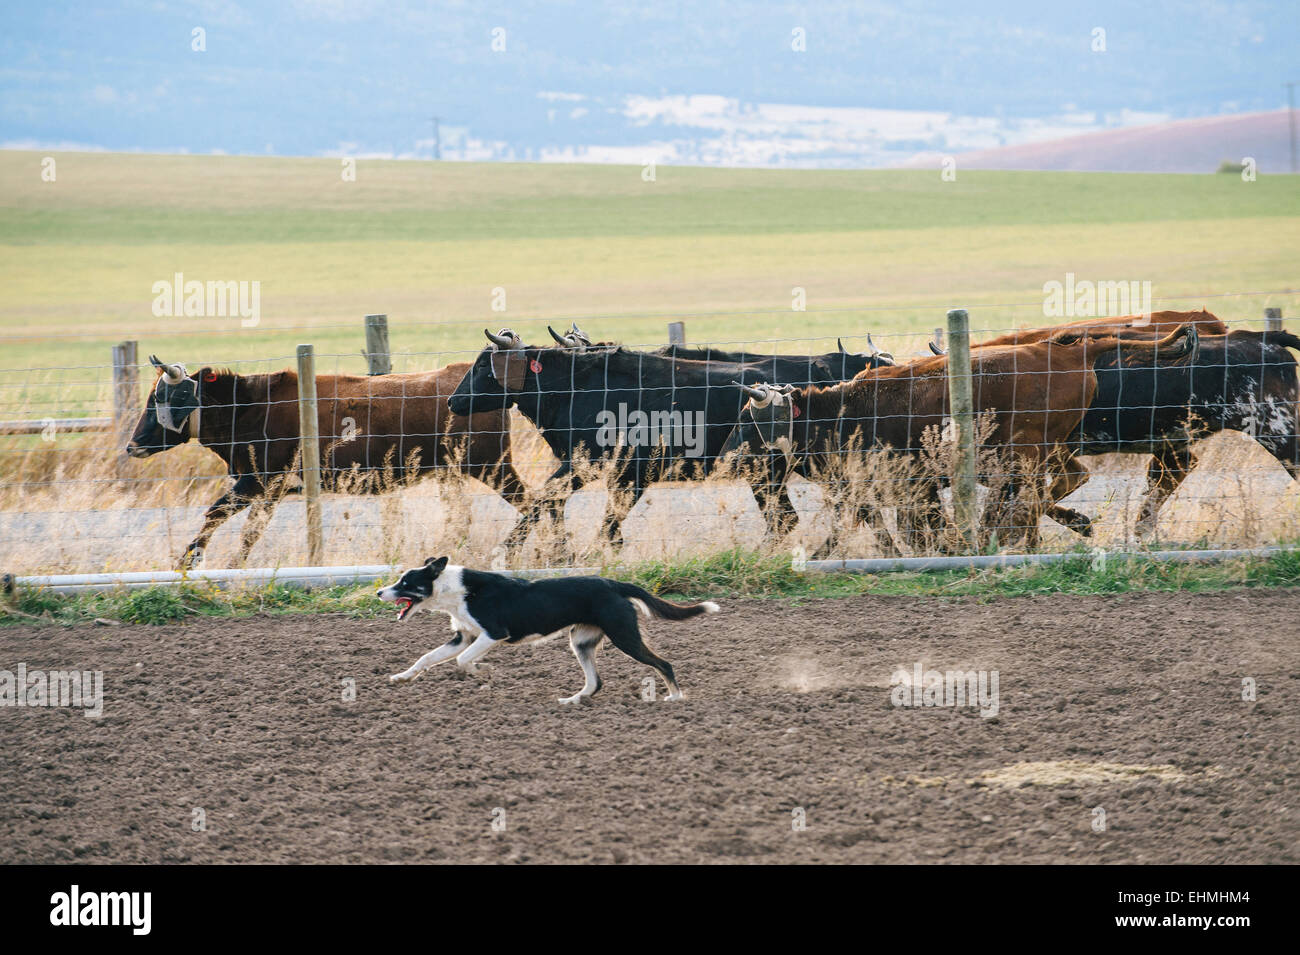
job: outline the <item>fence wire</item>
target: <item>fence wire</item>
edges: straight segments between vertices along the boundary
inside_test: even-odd
[[[1187,313],[1114,334],[1046,333],[1028,341],[1022,332],[1079,320],[1044,318],[1041,302],[1010,308],[1015,320],[972,333],[972,387],[977,438],[978,526],[973,542],[956,523],[952,481],[955,453],[946,356],[932,335],[846,328],[842,339],[767,337],[708,341],[706,321],[691,326],[691,344],[614,343],[620,317],[578,319],[586,334],[562,344],[524,328],[478,350],[393,352],[394,374],[367,376],[358,350],[316,354],[325,564],[415,563],[435,553],[487,567],[567,567],[745,549],[802,557],[858,558],[1094,548],[1259,546],[1295,538],[1300,505],[1295,338],[1260,321]],[[138,359],[127,379],[112,364],[0,369],[0,570],[29,574],[173,568],[302,565],[306,554],[295,355],[217,357],[162,354],[163,370]]]

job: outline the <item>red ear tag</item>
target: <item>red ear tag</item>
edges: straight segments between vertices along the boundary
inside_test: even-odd
[[[798,418],[801,413],[799,406],[793,403],[791,404],[792,409],[793,417]]]
[[[531,371],[535,374],[542,372],[542,364],[536,359],[531,359],[529,365]]]
[[[213,372],[210,372],[204,377],[204,381],[208,383],[212,383],[217,381],[218,377],[217,373]]]

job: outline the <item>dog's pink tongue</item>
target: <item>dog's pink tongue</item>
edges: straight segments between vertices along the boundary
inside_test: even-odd
[[[400,598],[396,601],[399,609],[398,614],[399,621],[404,619],[409,611],[412,604],[412,600],[405,598]]]

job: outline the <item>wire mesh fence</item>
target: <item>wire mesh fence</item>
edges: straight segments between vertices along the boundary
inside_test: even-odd
[[[513,331],[489,329],[481,350],[388,351],[386,322],[358,320],[356,351],[313,353],[320,477],[319,544],[310,539],[312,494],[302,494],[303,433],[296,354],[205,356],[200,334],[184,354],[163,354],[156,364],[122,346],[102,365],[0,369],[0,570],[29,574],[206,568],[407,563],[441,552],[481,566],[555,568],[757,549],[804,557],[852,558],[1155,547],[1250,547],[1293,539],[1299,515],[1296,340],[1251,292],[1195,312],[1174,301],[1135,321],[1045,315],[1042,301],[971,309],[970,413],[975,486],[968,502],[959,479],[961,415],[954,419],[943,311],[928,331],[895,331],[884,312],[869,331],[855,320],[839,339],[776,337],[710,341],[707,316],[688,322],[689,344],[616,342],[619,317],[512,322]],[[407,323],[393,322],[397,344]]]

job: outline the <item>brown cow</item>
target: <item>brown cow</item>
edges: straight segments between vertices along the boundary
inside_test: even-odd
[[[992,414],[995,426],[985,445],[1015,453],[1016,471],[1006,485],[1003,499],[1010,508],[1009,527],[1021,529],[1029,545],[1036,543],[1038,517],[1043,513],[1086,534],[1087,517],[1054,504],[1081,483],[1067,442],[1076,431],[1096,392],[1097,378],[1093,365],[1105,356],[1163,364],[1194,362],[1198,339],[1195,325],[1184,325],[1159,342],[1100,339],[1069,334],[1060,342],[1050,339],[1029,345],[980,348],[972,355],[972,389],[976,414]],[[927,428],[943,429],[949,416],[947,356],[922,358],[903,365],[866,370],[847,383],[829,387],[783,388],[742,386],[751,397],[723,452],[745,448],[749,452],[783,451],[788,469],[808,476],[832,457],[854,448],[869,449],[882,446],[896,452],[919,455]],[[938,484],[930,480],[925,495],[923,522],[932,524],[939,515]],[[1017,493],[1049,471],[1053,472],[1046,494],[1017,502]],[[863,507],[859,517],[876,517]]]
[[[1052,326],[1013,331],[973,345],[982,347],[1036,343],[1056,336],[1066,331],[1085,332],[1095,337],[1115,336],[1129,338],[1161,338],[1184,325],[1194,325],[1200,335],[1221,335],[1227,333],[1228,327],[1217,317],[1203,308],[1197,311],[1159,311],[1144,315],[1134,315],[1083,320]]]
[[[1153,312],[1144,324],[1137,324],[1139,316],[1083,321],[1067,325],[1014,332],[977,345],[976,349],[1036,341],[1065,334],[1110,335],[1136,340],[1156,338],[1183,323],[1194,324],[1204,338],[1193,375],[1144,372],[1117,367],[1100,370],[1098,394],[1075,442],[1076,454],[1129,453],[1151,455],[1146,490],[1136,530],[1143,537],[1156,528],[1160,505],[1178,488],[1196,462],[1190,435],[1201,437],[1227,428],[1248,432],[1294,474],[1300,473],[1300,415],[1297,411],[1296,364],[1284,350],[1296,339],[1282,332],[1233,331],[1205,309],[1194,312]],[[1079,485],[1088,479],[1086,467],[1075,459],[1069,467],[1080,474]]]
[[[491,485],[514,506],[522,506],[527,490],[512,465],[509,422],[504,411],[488,411],[466,418],[451,414],[447,400],[471,366],[459,362],[434,371],[374,376],[317,375],[322,488],[375,493],[455,462],[462,471]],[[207,509],[203,528],[186,549],[179,566],[184,569],[196,564],[215,530],[235,513],[253,506],[242,538],[241,559],[247,559],[290,475],[300,473],[299,444],[298,374],[290,370],[249,376],[205,367],[189,377],[181,364],[166,365],[150,356],[160,372],[125,453],[139,459],[184,443],[194,437],[224,460],[234,486]]]

